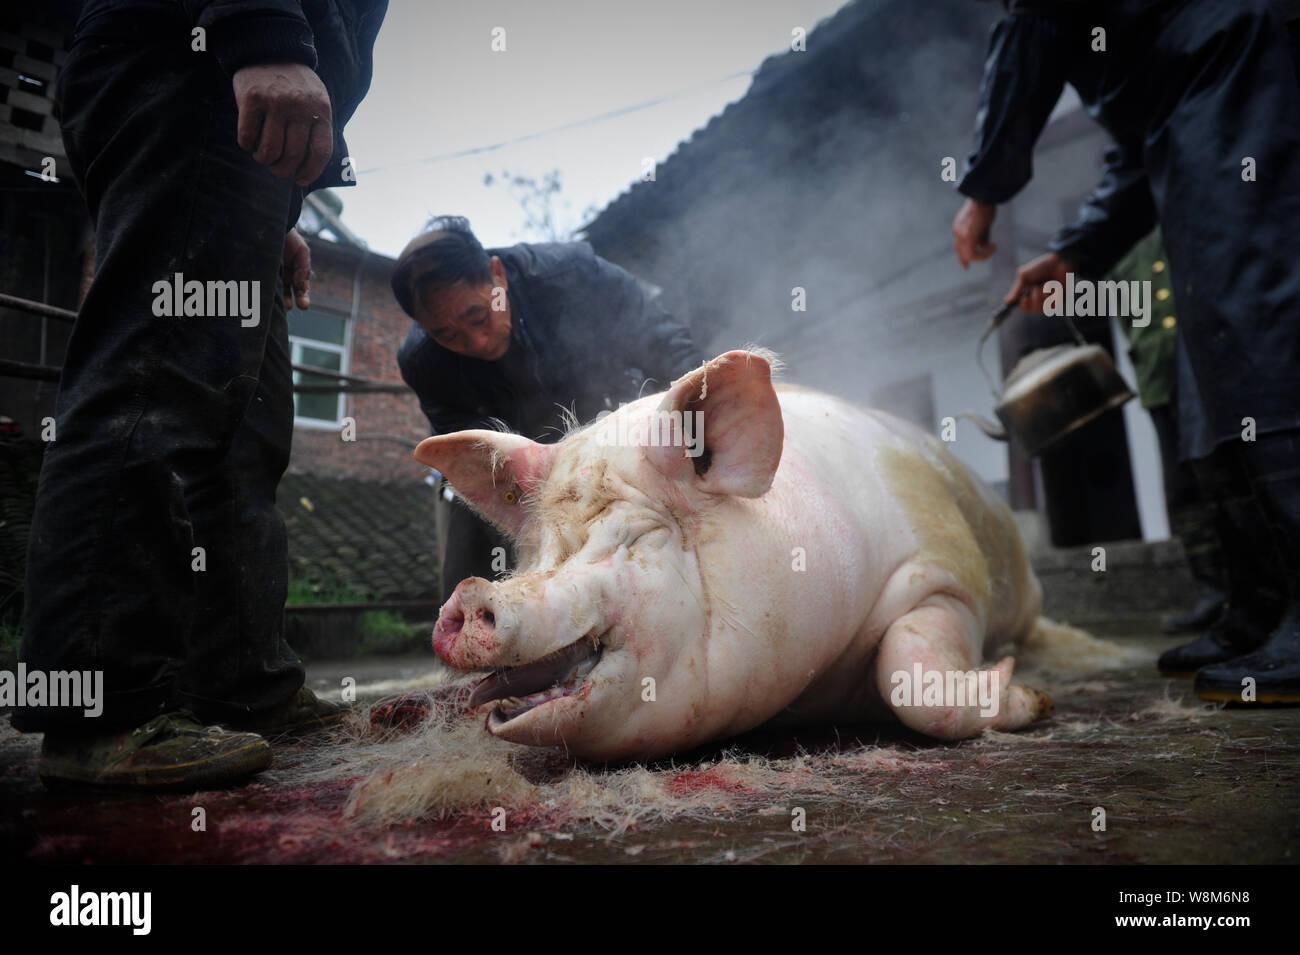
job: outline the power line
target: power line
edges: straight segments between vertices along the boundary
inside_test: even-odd
[[[735,79],[752,75],[751,71],[743,70],[659,97],[564,124],[489,144],[426,157],[421,157],[369,168],[358,171],[358,175],[372,173],[414,165],[429,165],[494,151],[513,145],[584,126],[616,118],[659,105]]]

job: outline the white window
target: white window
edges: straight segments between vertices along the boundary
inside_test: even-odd
[[[314,307],[306,311],[295,309],[288,314],[291,360],[293,364],[348,374],[350,344],[350,330],[347,315],[320,310]],[[296,393],[294,394],[295,424],[336,427],[341,424],[345,409],[343,393]],[[338,379],[294,371],[293,382],[307,384],[336,384]]]

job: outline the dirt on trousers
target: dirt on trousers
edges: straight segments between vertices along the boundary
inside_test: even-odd
[[[403,740],[365,740],[356,734],[278,745],[273,766],[240,789],[179,795],[95,795],[46,792],[36,775],[40,735],[21,735],[0,720],[0,857],[38,863],[726,862],[955,863],[1283,863],[1300,861],[1300,708],[1224,708],[1195,700],[1189,680],[1165,680],[1155,671],[1154,656],[1179,640],[1128,627],[1091,629],[1132,651],[1111,667],[1017,669],[1016,679],[1052,693],[1056,715],[1025,731],[951,743],[928,740],[892,726],[844,726],[775,734],[759,733],[646,766],[582,766],[558,751],[506,746],[471,764],[445,747],[412,757],[413,748],[442,740],[451,730],[435,727]],[[415,684],[436,664],[431,657],[315,665],[308,670],[314,688],[337,691],[341,674],[354,674],[372,698]],[[366,811],[401,786],[407,788],[398,810]],[[482,724],[463,722],[455,739],[478,741]]]

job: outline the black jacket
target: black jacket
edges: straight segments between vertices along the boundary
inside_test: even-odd
[[[128,32],[142,42],[164,42],[191,45],[191,30],[203,27],[207,54],[212,55],[228,77],[247,65],[293,62],[314,68],[330,96],[334,142],[333,154],[319,178],[300,193],[355,183],[355,177],[343,165],[348,152],[342,131],[369,88],[372,72],[373,44],[387,9],[388,0],[85,0],[74,34],[78,37]],[[299,194],[294,209],[302,202]]]
[[[1115,139],[1101,181],[1074,222],[1057,235],[1050,246],[1094,278],[1107,271],[1159,221],[1163,227],[1178,309],[1180,456],[1204,457],[1220,442],[1239,438],[1246,418],[1253,419],[1259,433],[1300,427],[1300,126],[1300,88],[1288,34],[1272,0],[1111,0],[1078,19],[1063,7],[1050,14],[1009,15],[994,28],[984,74],[975,148],[958,190],[978,200],[1000,204],[1015,195],[1030,179],[1033,146],[1067,81],[1075,88],[1088,111]],[[1092,50],[1095,28],[1105,29],[1106,52]]]
[[[527,357],[523,378],[510,378],[505,362],[467,358],[443,348],[414,323],[397,356],[403,379],[415,392],[435,434],[490,427],[489,418],[498,418],[518,433],[535,440],[556,441],[565,431],[560,408],[571,410],[584,423],[600,412],[662,388],[704,360],[685,327],[671,317],[631,273],[596,256],[588,243],[523,244],[487,251],[500,258],[506,270],[512,322],[512,348]]]

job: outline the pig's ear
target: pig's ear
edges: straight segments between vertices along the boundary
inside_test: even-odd
[[[703,439],[703,452],[693,458],[683,447],[666,446],[645,448],[655,467],[670,478],[692,481],[695,486],[708,493],[757,497],[769,490],[781,458],[784,436],[781,409],[771,381],[771,367],[768,359],[751,352],[737,350],[726,353],[675,381],[658,408],[660,412],[702,413],[702,424],[693,432]]]
[[[487,519],[512,536],[517,536],[527,515],[522,504],[524,496],[533,494],[549,473],[554,447],[537,443],[517,435],[481,430],[471,430],[426,438],[413,453],[418,461],[443,473],[459,494]]]

